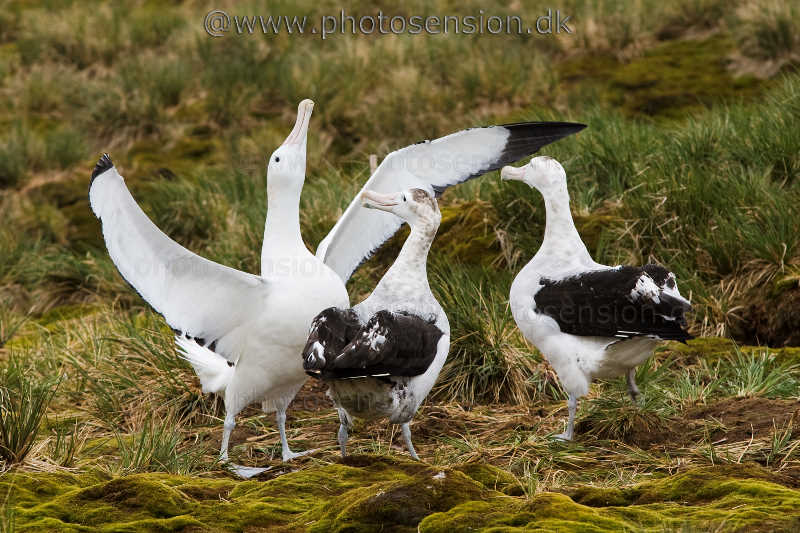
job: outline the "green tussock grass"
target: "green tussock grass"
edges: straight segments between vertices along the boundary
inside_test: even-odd
[[[30,375],[33,369],[24,361],[18,358],[13,358],[8,361],[3,369],[0,391],[0,459],[10,464],[21,463],[31,451],[38,434],[39,428],[56,391],[57,383],[53,380]]]

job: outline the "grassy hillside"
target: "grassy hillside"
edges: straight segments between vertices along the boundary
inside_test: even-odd
[[[370,527],[367,517],[377,509],[400,530],[440,530],[467,519],[481,526],[521,527],[536,520],[555,530],[574,517],[608,530],[662,528],[745,530],[798,528],[799,518],[781,507],[800,497],[800,436],[794,426],[800,413],[800,78],[800,9],[789,2],[725,2],[714,0],[595,2],[569,0],[556,7],[572,17],[573,34],[535,35],[264,36],[259,34],[210,38],[202,28],[208,10],[223,7],[231,14],[337,15],[342,7],[332,2],[220,4],[51,2],[9,1],[0,10],[0,465],[0,530],[94,526],[167,529],[282,526],[292,530]],[[307,384],[290,411],[290,440],[295,448],[320,447],[320,452],[289,467],[280,465],[273,419],[249,409],[234,434],[232,456],[241,463],[275,465],[260,482],[236,483],[214,462],[221,432],[221,401],[202,395],[191,369],[175,357],[171,331],[122,280],[108,257],[86,197],[90,172],[100,152],[110,152],[135,197],[160,228],[191,250],[235,268],[257,273],[266,204],[264,159],[289,133],[299,99],[316,101],[309,138],[308,170],[301,211],[303,236],[313,251],[368,176],[368,157],[469,126],[525,120],[574,120],[590,125],[583,133],[543,149],[566,167],[577,226],[597,261],[613,264],[653,261],[670,266],[695,305],[690,346],[666,345],[637,373],[645,400],[631,406],[622,379],[597,383],[579,409],[577,442],[564,445],[547,438],[562,428],[564,396],[551,369],[517,331],[507,306],[509,283],[542,242],[544,211],[539,194],[518,183],[501,183],[496,172],[453,189],[442,197],[443,223],[431,254],[430,280],[454,327],[451,354],[435,390],[416,418],[413,431],[424,466],[400,462],[399,435],[383,423],[355,426],[352,462],[339,463],[335,443],[336,417],[318,385]],[[349,14],[516,14],[530,25],[552,5],[542,2],[440,2],[358,3],[345,8]],[[367,294],[393,259],[404,237],[402,232],[357,272],[349,286],[352,302]],[[350,476],[360,475],[392,497],[376,504]],[[326,494],[304,495],[316,477],[340,480]],[[214,502],[240,501],[258,521]],[[441,491],[421,482],[446,471]],[[326,515],[326,501],[347,513]],[[420,505],[401,513],[420,490]]]

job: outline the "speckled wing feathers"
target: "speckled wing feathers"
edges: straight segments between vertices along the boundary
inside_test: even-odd
[[[562,280],[541,279],[542,287],[535,295],[536,312],[545,314],[554,319],[563,333],[584,336],[596,336],[615,337],[622,339],[643,336],[684,342],[693,337],[685,330],[686,322],[684,314],[689,308],[685,300],[671,296],[670,291],[675,288],[673,276],[663,267],[656,265],[648,265],[644,267],[623,267],[585,272]]]
[[[353,311],[333,308],[321,312],[313,322],[309,339],[303,351],[304,369],[312,376],[327,379],[337,379],[370,376],[386,376],[409,377],[423,374],[434,360],[439,340],[444,333],[430,321],[411,314],[379,311],[362,326]]]

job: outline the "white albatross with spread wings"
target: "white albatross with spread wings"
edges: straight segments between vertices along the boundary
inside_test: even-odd
[[[570,210],[565,171],[556,160],[548,157],[536,157],[522,168],[506,167],[501,170],[502,180],[519,180],[538,190],[544,198],[546,217],[545,235],[540,249],[516,277],[511,286],[509,303],[516,322],[523,335],[535,345],[552,365],[569,396],[567,429],[556,438],[572,440],[578,398],[587,394],[593,379],[626,376],[631,397],[635,402],[640,392],[634,380],[636,367],[648,359],[659,340],[676,340],[683,342],[693,337],[685,330],[684,313],[691,308],[690,302],[681,296],[673,273],[658,265],[608,267],[594,262],[575,227]]]
[[[395,214],[379,212],[380,217],[358,208],[360,194],[355,198],[313,256],[304,245],[300,232],[299,201],[305,178],[307,132],[314,103],[306,99],[299,105],[296,125],[284,143],[271,155],[267,168],[268,209],[262,253],[262,271],[260,276],[238,271],[203,258],[180,246],[157,228],[136,203],[107,154],[102,157],[93,171],[89,197],[92,210],[100,220],[107,248],[122,277],[177,331],[177,344],[200,378],[204,391],[224,394],[226,412],[220,457],[227,462],[229,440],[238,413],[249,404],[260,401],[266,413],[275,410],[285,462],[299,455],[289,449],[285,428],[286,409],[306,379],[300,356],[313,318],[325,308],[350,306],[345,283],[355,268],[400,227],[402,221]],[[525,123],[466,130],[399,150],[387,156],[364,187],[380,192],[416,187],[435,193],[533,153],[543,146],[582,129],[583,125],[564,123]],[[248,477],[265,470],[230,465],[240,475]]]

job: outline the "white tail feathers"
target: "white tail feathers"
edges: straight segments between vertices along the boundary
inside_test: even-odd
[[[180,356],[190,363],[201,381],[203,393],[218,393],[224,391],[234,374],[234,367],[230,365],[226,359],[205,347],[200,345],[194,341],[181,336],[176,336],[176,343],[179,348]]]

